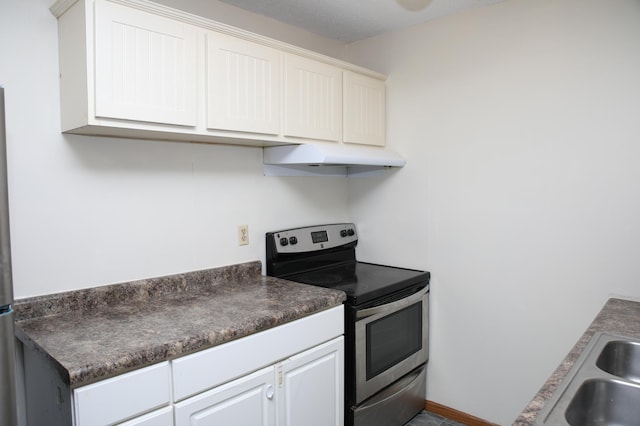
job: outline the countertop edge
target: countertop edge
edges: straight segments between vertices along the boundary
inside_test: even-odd
[[[588,344],[597,332],[605,332],[640,338],[640,301],[610,297],[594,319],[567,355],[513,423],[512,426],[529,426],[534,424],[539,413],[551,398],[554,392],[565,378]]]

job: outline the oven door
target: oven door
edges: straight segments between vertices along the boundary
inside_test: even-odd
[[[384,304],[357,310],[355,329],[355,355],[356,404],[360,403],[377,392],[399,379],[427,361],[428,357],[428,311],[429,285],[415,293],[397,300],[385,301]]]

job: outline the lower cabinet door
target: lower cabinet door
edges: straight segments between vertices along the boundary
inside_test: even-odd
[[[342,336],[294,356],[277,365],[278,389],[278,426],[342,426],[344,422],[344,340]]]
[[[275,367],[270,366],[238,379],[188,399],[175,405],[175,426],[203,426],[207,425],[226,426],[271,426],[275,425]]]

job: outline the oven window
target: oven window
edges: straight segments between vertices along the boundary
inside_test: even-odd
[[[367,381],[422,349],[422,303],[417,303],[390,314],[370,323],[366,327],[366,375]]]

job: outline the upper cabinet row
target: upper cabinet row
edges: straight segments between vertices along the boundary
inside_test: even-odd
[[[60,0],[50,8],[59,20],[62,131],[71,133],[143,138],[259,145],[272,145],[318,141],[379,145],[385,145],[385,77],[377,73],[315,53],[143,0]]]

